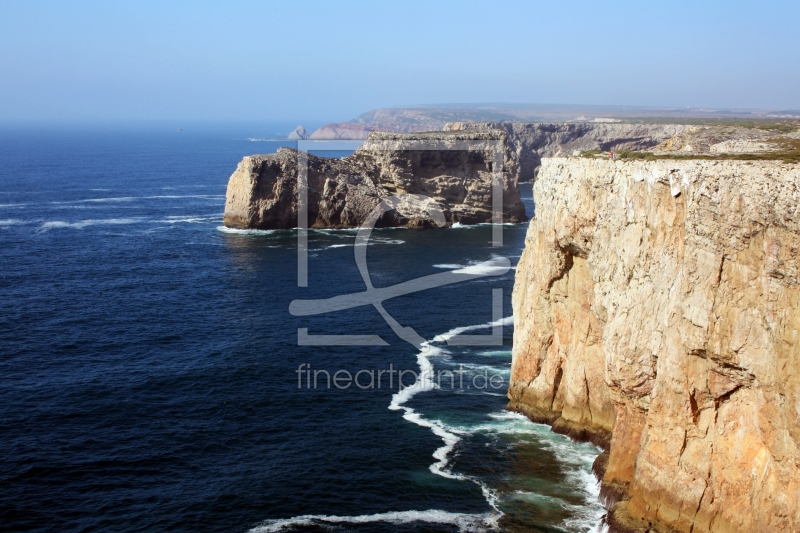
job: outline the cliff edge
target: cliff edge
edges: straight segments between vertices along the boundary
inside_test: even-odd
[[[791,532],[800,530],[800,208],[800,170],[797,166],[763,161],[614,161],[579,158],[544,159],[534,189],[536,216],[528,230],[525,249],[518,266],[513,298],[515,328],[509,407],[576,437],[591,440],[607,448],[595,465],[603,484],[601,496],[609,508],[608,521],[614,531],[747,532]]]
[[[504,131],[507,135],[511,154],[519,169],[519,182],[534,181],[543,157],[551,157],[561,155],[570,155],[573,151],[602,150],[629,150],[636,151],[650,149],[692,128],[688,125],[670,124],[589,123],[583,122],[540,123],[512,122],[452,122],[444,126],[445,131],[494,130]]]
[[[344,158],[324,158],[282,147],[276,154],[246,156],[229,179],[223,220],[226,227],[245,229],[287,229],[298,227],[298,175],[303,171],[307,184],[309,228],[358,227],[382,200],[392,195],[421,195],[432,199],[440,206],[448,223],[474,224],[493,221],[493,180],[501,178],[503,191],[502,215],[505,222],[522,222],[527,220],[518,187],[516,166],[508,151],[506,136],[503,132],[472,131],[468,132],[438,132],[406,134],[372,132],[365,143],[352,155]],[[405,212],[393,210],[384,214],[378,222],[378,227],[433,227],[433,221],[424,211],[408,205]]]

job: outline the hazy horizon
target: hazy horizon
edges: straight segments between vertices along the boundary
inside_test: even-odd
[[[300,4],[241,2],[234,6],[187,2],[120,4],[33,2],[0,4],[0,122],[261,121],[324,122],[349,120],[372,108],[493,102],[588,106],[594,105],[795,110],[800,108],[800,36],[793,24],[800,14],[798,3],[768,2],[755,7],[742,2],[677,3],[656,6],[625,2],[603,5],[585,2],[551,5],[511,1],[488,6],[477,2],[409,3],[405,4],[344,2],[334,5],[314,1]]]

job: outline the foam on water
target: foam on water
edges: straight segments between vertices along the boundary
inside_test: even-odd
[[[137,218],[113,218],[111,219],[88,219],[75,222],[55,221],[46,222],[40,226],[39,231],[42,232],[54,229],[64,228],[83,229],[90,226],[101,225],[123,225],[141,223],[143,219]]]
[[[498,528],[499,520],[503,515],[498,506],[498,497],[495,491],[478,479],[454,472],[447,468],[450,454],[463,435],[470,432],[449,426],[441,421],[427,419],[405,404],[419,393],[439,388],[433,379],[434,368],[430,358],[447,354],[444,349],[433,345],[433,343],[442,342],[462,332],[493,327],[495,322],[457,328],[437,336],[431,341],[423,343],[417,357],[419,373],[414,384],[403,388],[393,395],[389,406],[389,410],[402,410],[404,419],[421,427],[428,428],[443,441],[443,445],[434,451],[432,457],[437,461],[429,466],[429,470],[436,475],[449,479],[469,481],[478,485],[492,510],[484,514],[455,513],[439,510],[390,512],[370,515],[352,516],[306,515],[288,519],[268,521],[252,529],[250,533],[263,533],[301,526],[310,526],[321,523],[339,524],[344,523],[353,524],[375,522],[403,523],[422,522],[457,525],[460,531],[482,531]],[[504,324],[510,323],[511,317],[507,317],[497,322]]]
[[[513,317],[509,316],[495,321],[483,324],[477,325],[466,326],[454,328],[445,333],[435,336],[432,342],[443,343],[452,338],[465,332],[493,327],[499,325],[504,326],[509,325],[513,325]]]
[[[462,264],[448,263],[437,264],[431,265],[435,268],[452,270],[454,273],[463,274],[471,274],[469,275],[479,274],[487,276],[494,276],[503,274],[510,269],[516,268],[508,266],[508,258],[499,256],[493,256],[487,261],[475,261],[465,265]]]
[[[219,226],[215,229],[220,232],[232,234],[249,235],[270,235],[277,232],[283,230],[269,230],[247,229],[243,229],[229,228],[225,226]]]
[[[463,532],[478,532],[493,527],[491,521],[487,521],[487,516],[482,514],[455,513],[441,510],[428,510],[424,511],[399,511],[356,516],[314,515],[305,515],[287,519],[267,521],[251,529],[249,533],[264,533],[275,532],[298,526],[311,526],[323,524],[359,524],[379,522],[384,522],[394,524],[405,524],[417,522],[455,525]]]
[[[488,351],[483,351],[478,353],[478,355],[490,357],[506,357],[510,358],[512,354],[511,350],[490,350]]]

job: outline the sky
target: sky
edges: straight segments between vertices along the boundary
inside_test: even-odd
[[[490,102],[782,109],[800,109],[800,1],[741,2],[736,0],[650,2],[492,1],[287,1],[82,1],[0,0],[0,121],[229,120],[281,120],[346,121],[370,109],[402,105]]]

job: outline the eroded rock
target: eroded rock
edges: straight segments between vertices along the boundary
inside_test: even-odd
[[[590,150],[647,150],[692,128],[692,126],[673,124],[634,124],[570,122],[548,123],[504,122],[453,122],[445,125],[444,129],[448,131],[491,129],[505,131],[508,137],[511,154],[519,168],[519,181],[533,181],[543,158],[571,154],[575,152]]]
[[[493,221],[493,178],[499,180],[502,190],[502,219],[507,222],[520,222],[527,220],[517,184],[515,163],[508,151],[505,134],[501,132],[483,131],[479,132],[439,132],[410,134],[372,133],[366,143],[351,156],[340,159],[323,158],[289,149],[281,149],[275,154],[244,157],[229,179],[223,223],[228,227],[254,229],[284,229],[298,227],[298,172],[305,168],[307,188],[309,227],[355,227],[360,225],[381,200],[393,195],[409,194],[426,196],[436,201],[444,213],[447,223],[475,224]],[[385,214],[378,222],[378,226],[432,227],[432,220],[423,212],[401,212],[394,210]]]
[[[517,271],[513,300],[515,327],[509,406],[574,434],[584,427],[588,436],[612,433],[608,457],[602,463],[604,502],[611,507],[608,520],[616,531],[746,532],[765,531],[786,533],[800,530],[800,211],[800,168],[766,161],[614,161],[577,158],[545,159],[534,188],[537,216],[531,223]]]

